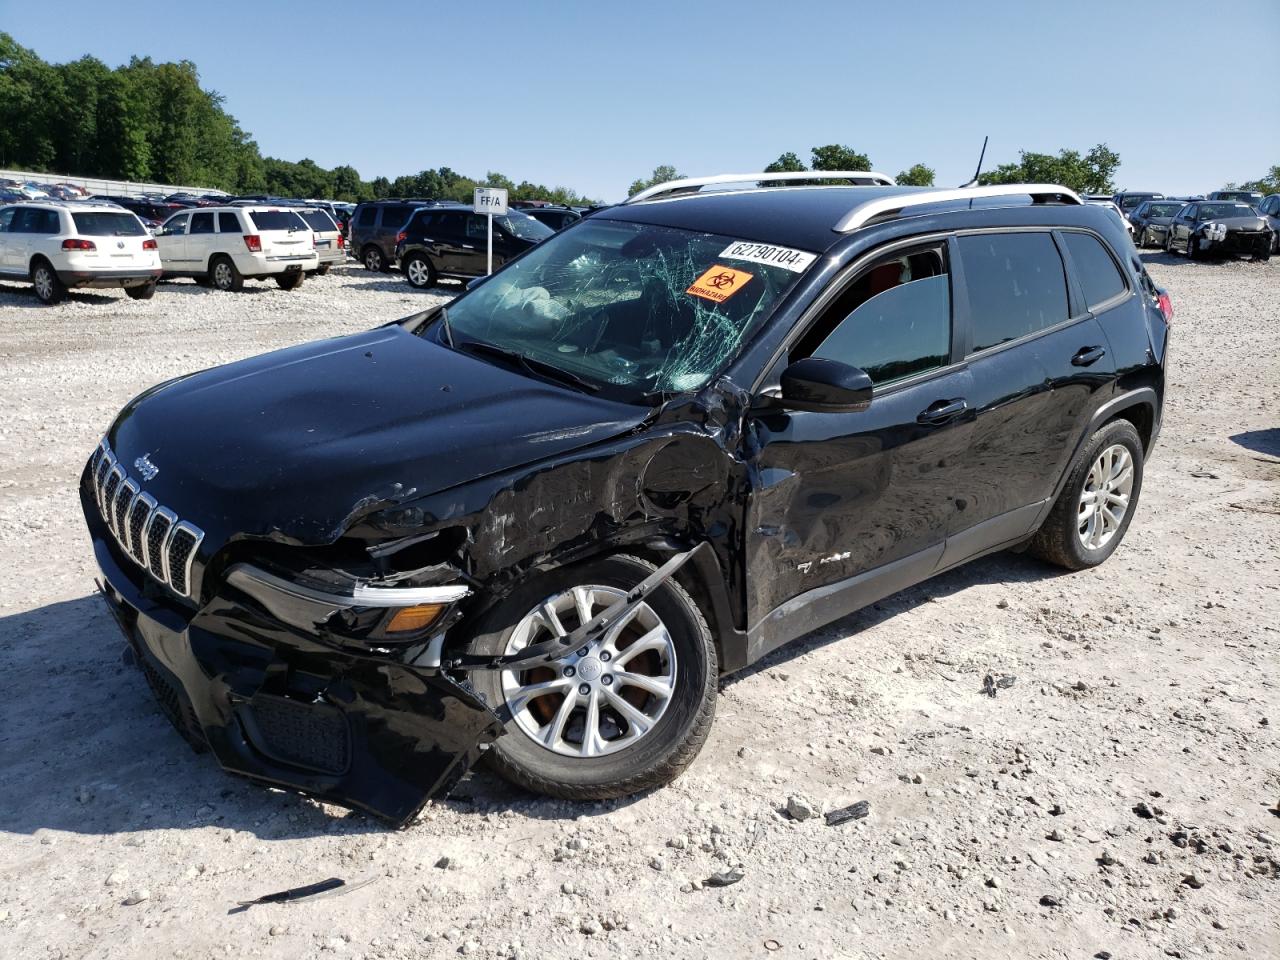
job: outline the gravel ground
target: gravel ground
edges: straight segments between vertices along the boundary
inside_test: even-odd
[[[260,283],[228,296],[184,282],[164,285],[150,303],[94,292],[46,309],[18,285],[0,285],[0,717],[0,957],[438,957],[1045,957],[1280,956],[1280,691],[1280,423],[1280,262],[1204,264],[1151,254],[1151,274],[1171,291],[1176,311],[1167,417],[1127,542],[1102,569],[1065,576],[1024,556],[996,555],[907,591],[812,635],[724,683],[715,730],[699,759],[674,785],[627,802],[575,805],[527,797],[481,771],[404,832],[390,832],[364,817],[231,778],[188,750],[158,712],[139,673],[121,665],[118,631],[91,590],[95,570],[74,491],[78,472],[110,419],[131,396],[162,378],[304,340],[356,330],[408,313],[457,289],[417,293],[401,280],[353,270],[311,280],[293,294]],[[331,876],[375,882],[341,897],[230,914],[237,901]],[[868,800],[869,817],[832,828],[805,813]],[[980,693],[986,673],[1017,677],[993,699]],[[738,866],[744,879],[721,889],[701,881]]]

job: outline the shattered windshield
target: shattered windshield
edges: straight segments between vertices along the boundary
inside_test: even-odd
[[[548,240],[448,307],[449,330],[460,349],[470,340],[492,345],[569,373],[586,382],[626,396],[644,396],[694,390],[705,384],[761,325],[784,294],[815,259],[814,254],[740,241],[736,238],[663,227],[594,218]]]

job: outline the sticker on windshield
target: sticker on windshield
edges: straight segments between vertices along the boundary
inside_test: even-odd
[[[718,303],[723,303],[745,286],[752,279],[753,274],[720,265],[714,265],[694,281],[686,293]]]
[[[720,255],[722,257],[748,261],[767,265],[778,266],[793,272],[800,273],[807,269],[817,258],[816,254],[803,251],[760,243],[740,241],[729,245]]]

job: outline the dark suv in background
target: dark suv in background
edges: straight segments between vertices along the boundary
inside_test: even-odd
[[[386,199],[360,203],[352,215],[349,224],[348,250],[369,270],[377,272],[389,272],[395,265],[397,236],[416,209],[436,204],[431,199]]]
[[[409,283],[414,287],[426,288],[434,285],[439,278],[469,279],[486,275],[488,250],[487,217],[473,212],[472,206],[460,204],[439,204],[416,210],[395,240],[395,256]],[[493,264],[495,269],[556,232],[521,210],[513,209],[506,215],[493,218]]]
[[[719,675],[740,670],[792,639],[992,550],[1022,549],[1071,571],[1098,566],[1118,548],[1137,512],[1145,465],[1161,426],[1170,302],[1151,282],[1119,219],[1062,187],[1002,185],[953,190],[891,186],[816,186],[698,194],[710,178],[652,187],[553,236],[449,303],[358,334],[298,346],[181,377],[140,394],[114,421],[84,469],[79,493],[108,602],[172,723],[229,770],[407,823],[430,797],[445,794],[484,751],[499,771],[525,788],[577,800],[628,795],[669,782],[696,757],[713,723]],[[472,214],[453,207],[418,211],[464,225]],[[754,182],[793,182],[815,174],[757,173]]]
[[[568,207],[558,206],[530,207],[522,211],[555,231],[558,231],[582,219],[582,214]]]

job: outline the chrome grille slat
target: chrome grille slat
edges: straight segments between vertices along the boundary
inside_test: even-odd
[[[159,504],[155,497],[141,491],[139,482],[130,477],[104,440],[90,460],[90,474],[99,508],[105,522],[122,550],[153,577],[181,596],[190,596],[192,570],[197,551],[205,536],[203,530],[188,521],[180,520],[173,511]]]

